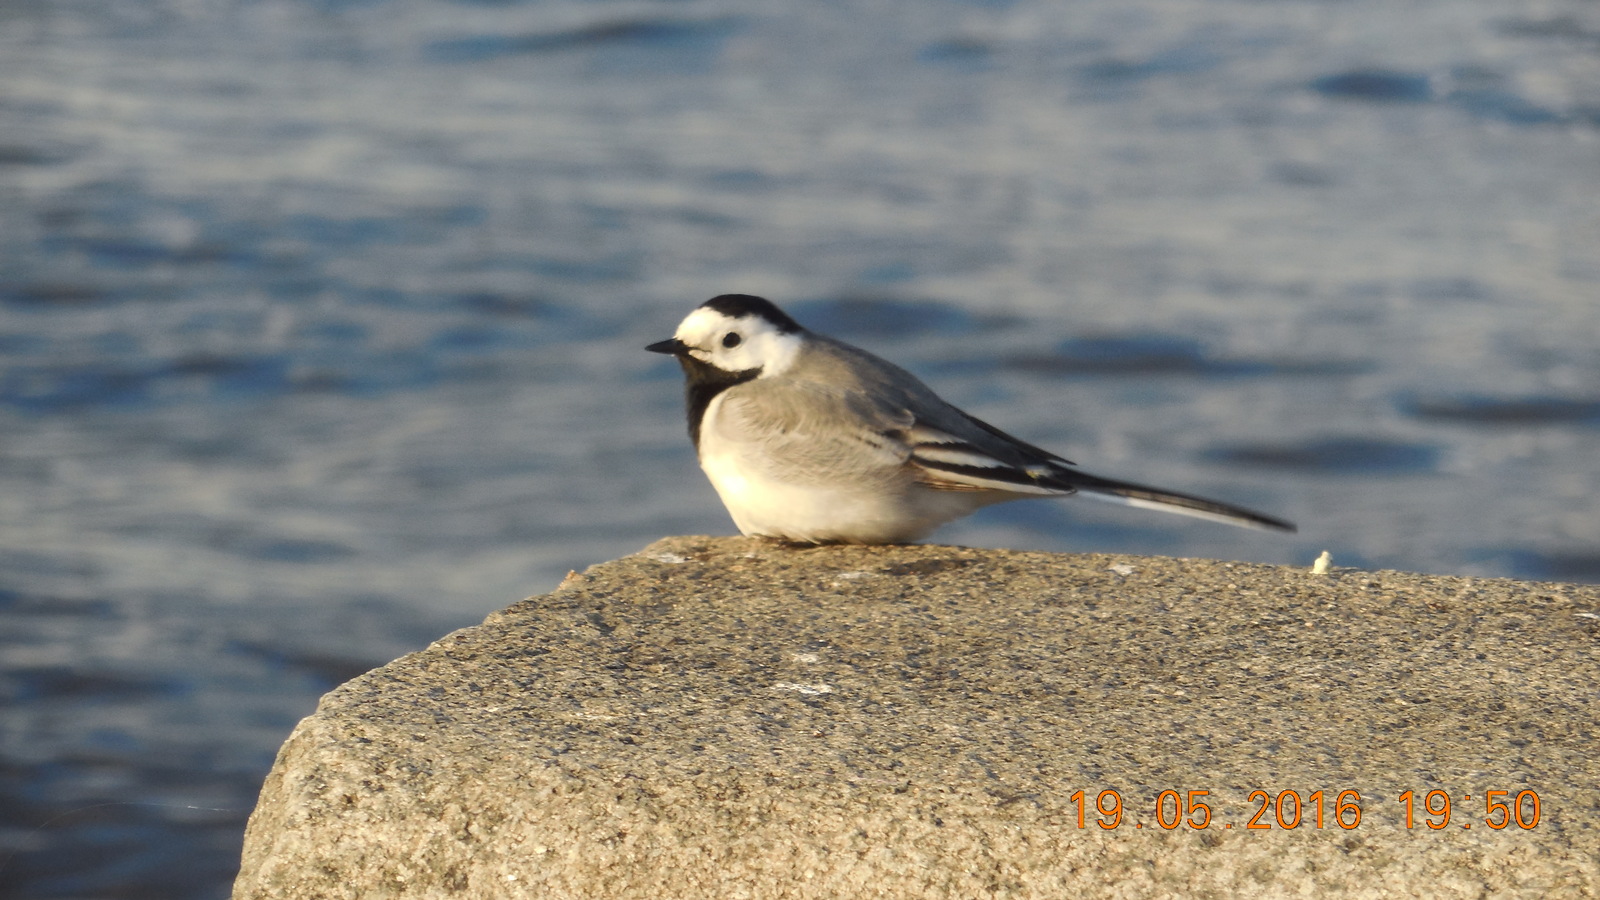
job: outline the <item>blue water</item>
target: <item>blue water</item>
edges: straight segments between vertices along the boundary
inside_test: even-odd
[[[1600,582],[1600,67],[1600,10],[1581,0],[1553,0],[1533,16],[1487,0],[1314,3],[1141,0],[807,3],[387,0],[24,0],[0,6],[0,896],[215,898],[227,895],[247,814],[278,745],[328,688],[590,565],[670,534],[731,532],[683,434],[677,368],[643,350],[706,296],[733,291],[770,295],[804,322],[890,356],[981,417],[1103,473],[1214,495],[1298,520],[1302,533],[1287,538],[1081,502],[1006,504],[944,529],[938,540],[989,546],[1206,556],[1305,565],[1326,549],[1341,566]]]

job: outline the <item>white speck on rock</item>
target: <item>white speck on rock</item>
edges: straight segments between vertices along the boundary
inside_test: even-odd
[[[813,695],[828,694],[833,692],[832,686],[824,684],[808,684],[781,682],[773,685],[773,689],[791,691],[807,695]]]

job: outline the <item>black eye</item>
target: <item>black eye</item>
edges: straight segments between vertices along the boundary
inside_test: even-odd
[[[721,344],[725,348],[733,348],[739,345],[742,341],[741,335],[735,332],[730,332],[723,337]]]

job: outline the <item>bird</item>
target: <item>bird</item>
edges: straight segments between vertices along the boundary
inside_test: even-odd
[[[1258,529],[1294,532],[1297,526],[1277,517],[1199,496],[1089,474],[1064,458],[1012,436],[950,404],[908,371],[850,344],[807,329],[766,298],[744,294],[723,294],[706,301],[684,317],[672,338],[649,344],[645,350],[675,357],[683,369],[689,434],[702,468],[741,533],[800,544],[894,544],[918,541],[940,526],[991,504],[1028,498],[1080,495]]]

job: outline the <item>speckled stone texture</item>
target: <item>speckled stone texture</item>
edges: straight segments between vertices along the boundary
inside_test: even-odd
[[[1600,663],[1600,588],[1377,572],[1331,572],[1179,559],[1021,553],[929,546],[793,548],[744,539],[673,538],[589,572],[332,691],[286,742],[250,822],[235,898],[818,898],[1591,897],[1600,895]],[[1537,792],[1537,825],[1488,828],[1486,791]],[[1155,804],[1162,790],[1180,794],[1189,822],[1210,816],[1205,828],[1162,828]],[[1433,830],[1421,804],[1436,789],[1453,799],[1449,825]],[[1279,827],[1277,797],[1292,789],[1306,802],[1298,828]],[[1334,824],[1335,799],[1359,791],[1359,825]],[[1122,796],[1119,827],[1105,830],[1093,804]],[[1406,828],[1402,791],[1415,792],[1414,827]],[[1273,800],[1253,830],[1261,790]],[[1312,792],[1321,790],[1325,808],[1318,829]]]

